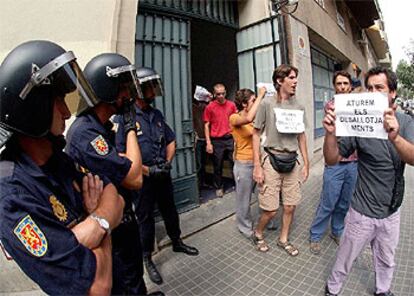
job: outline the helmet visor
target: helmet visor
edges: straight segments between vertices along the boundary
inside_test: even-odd
[[[107,67],[107,71],[106,73],[108,77],[111,77],[117,80],[119,87],[118,93],[122,93],[124,95],[124,99],[128,100],[128,101],[132,102],[136,99],[142,96],[141,88],[137,79],[136,69],[134,65],[125,65],[115,68]]]
[[[158,74],[153,76],[140,79],[139,80],[139,81],[141,85],[143,96],[145,98],[150,98],[158,96],[163,96],[164,94],[163,89],[163,85],[161,79]]]
[[[76,115],[82,112],[88,108],[96,105],[98,101],[92,89],[86,80],[81,70],[76,61],[76,58],[72,51],[68,51],[57,57],[41,68],[33,67],[33,72],[30,79],[20,93],[20,98],[24,100],[26,99],[30,92],[39,87],[49,87],[54,96],[66,97],[65,99],[71,112],[71,114]]]
[[[51,78],[52,84],[52,88],[56,95],[64,97],[71,114],[76,116],[79,115],[88,109],[96,105],[98,102],[94,92],[85,78],[82,71],[75,60],[63,65],[63,66],[54,73]]]

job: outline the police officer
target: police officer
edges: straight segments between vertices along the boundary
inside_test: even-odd
[[[146,295],[147,291],[143,277],[143,265],[138,225],[135,216],[132,201],[134,197],[132,190],[137,190],[142,187],[142,168],[141,155],[136,136],[135,112],[133,105],[140,89],[137,84],[135,66],[130,63],[128,59],[121,55],[114,53],[105,53],[95,57],[86,65],[84,70],[85,76],[91,85],[97,96],[99,103],[79,116],[69,129],[67,137],[68,141],[66,152],[82,165],[99,175],[105,176],[111,180],[125,199],[126,204],[122,223],[113,233],[113,283],[112,294]],[[122,136],[126,142],[126,149],[124,154],[120,155],[115,146],[113,128],[110,117],[115,114],[121,114],[125,128]],[[159,292],[155,295],[164,295]]]
[[[65,121],[71,114],[65,101],[71,101],[69,105],[74,107],[78,106],[78,112],[96,100],[93,92],[86,82],[77,64],[74,54],[49,41],[30,41],[20,45],[10,52],[0,67],[0,147],[6,145],[1,155],[0,172],[0,239],[2,245],[25,273],[41,287],[46,294],[106,295],[110,294],[112,273],[110,267],[112,263],[110,231],[120,223],[124,203],[113,185],[107,182],[105,187],[99,178],[90,174],[86,176],[77,171],[74,162],[63,152]]]
[[[161,112],[157,109],[151,106],[156,96],[162,96],[162,83],[159,75],[152,69],[143,67],[136,70],[142,92],[142,96],[136,100],[136,121],[138,141],[142,151],[142,155],[144,179],[143,186],[139,193],[139,204],[137,208],[137,216],[139,221],[144,260],[145,267],[151,280],[157,284],[161,284],[163,281],[161,276],[152,260],[151,255],[153,251],[155,236],[155,226],[153,214],[155,202],[157,204],[163,218],[167,233],[172,242],[174,252],[182,252],[188,255],[198,255],[198,249],[184,244],[180,237],[181,233],[178,214],[174,203],[172,182],[170,174],[171,165],[175,152],[175,134],[167,124]],[[119,151],[125,151],[125,141],[123,135],[128,125],[123,125],[121,120],[116,137],[117,146]]]

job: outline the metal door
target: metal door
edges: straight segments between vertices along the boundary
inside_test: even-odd
[[[146,66],[154,68],[162,77],[164,85],[164,97],[156,99],[155,106],[163,112],[167,122],[176,134],[177,149],[172,171],[175,201],[178,209],[182,212],[198,206],[199,202],[194,155],[194,145],[191,107],[190,82],[190,35],[190,21],[186,18],[147,12],[140,13],[137,18],[135,61],[137,67]]]

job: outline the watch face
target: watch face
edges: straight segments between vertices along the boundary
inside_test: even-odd
[[[102,218],[101,217],[100,222],[101,226],[105,229],[108,230],[109,228],[109,224],[107,220]]]

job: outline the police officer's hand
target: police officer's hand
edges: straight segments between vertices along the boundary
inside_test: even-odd
[[[83,202],[85,209],[87,212],[89,214],[95,211],[99,203],[99,200],[103,190],[103,182],[99,177],[98,175],[93,176],[90,172],[87,175],[83,177],[82,188]]]
[[[129,133],[128,132],[132,130],[135,132],[136,132],[136,115],[134,102],[129,103],[128,101],[128,103],[124,103],[123,110],[123,119],[124,123],[125,135]]]
[[[166,161],[166,162],[160,165],[165,172],[168,173],[171,171],[172,167],[171,163],[168,161]]]
[[[105,230],[101,227],[99,225],[96,221],[90,218],[86,218],[85,220],[71,228],[71,230],[74,234],[79,243],[87,248],[91,249],[95,249],[100,245],[102,240],[106,234]]]
[[[153,165],[149,167],[149,176],[155,178],[162,178],[166,176],[169,172],[171,170],[165,169],[163,165]]]

